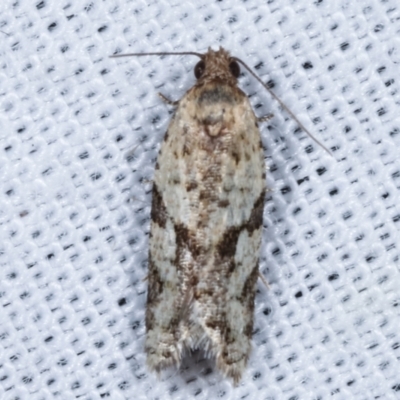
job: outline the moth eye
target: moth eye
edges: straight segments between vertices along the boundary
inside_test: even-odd
[[[194,73],[196,78],[199,79],[203,74],[205,69],[205,65],[204,61],[199,61],[196,65],[194,69]]]
[[[240,74],[240,69],[239,64],[235,61],[231,61],[229,65],[230,72],[231,72],[234,77],[238,78]]]

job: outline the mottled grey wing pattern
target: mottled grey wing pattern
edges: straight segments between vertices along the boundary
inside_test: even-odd
[[[202,348],[216,358],[217,367],[237,384],[247,363],[251,348],[255,289],[257,279],[265,190],[265,168],[261,140],[255,117],[246,95],[233,82],[214,78],[201,80],[181,99],[164,139],[157,161],[154,182],[152,205],[148,279],[149,283],[146,318],[147,337],[145,346],[150,369],[159,370],[171,364],[179,365],[185,348]]]

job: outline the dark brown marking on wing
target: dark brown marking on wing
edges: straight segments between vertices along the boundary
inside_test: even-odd
[[[232,151],[231,155],[232,157],[235,161],[236,165],[238,165],[240,161],[241,157],[240,159],[240,154],[236,151]]]
[[[252,234],[254,230],[255,230],[259,229],[262,225],[263,218],[263,214],[265,199],[265,191],[263,190],[260,195],[259,197],[254,204],[249,220],[247,222],[244,227],[250,233],[248,234]]]
[[[251,317],[248,323],[244,329],[244,332],[250,339],[252,335],[253,323],[253,316],[255,293],[255,287],[258,277],[258,265],[256,265],[248,277],[243,287],[242,292],[239,299],[242,304],[249,310],[249,314]]]
[[[227,199],[223,199],[225,200],[219,200],[218,203],[218,207],[221,208],[226,208],[230,205],[230,201]]]
[[[167,217],[168,219],[168,213],[161,194],[158,189],[156,184],[154,184],[153,187],[152,199],[151,216],[152,221],[157,224],[162,228],[165,228]]]
[[[259,197],[254,204],[252,211],[248,220],[239,226],[233,226],[227,229],[224,234],[217,246],[217,252],[221,260],[233,258],[236,252],[237,246],[237,242],[240,234],[243,230],[247,230],[250,236],[256,230],[260,228],[262,225],[265,191],[262,191]],[[230,270],[234,270],[231,265]]]
[[[190,181],[186,186],[186,190],[189,192],[196,189],[198,187],[198,183],[195,181]]]
[[[226,330],[230,331],[230,327],[229,326],[226,322],[227,316],[226,318],[226,313],[222,312],[218,314],[213,316],[209,315],[205,324],[207,327],[211,329],[219,332],[222,336],[226,336]]]
[[[244,229],[243,225],[239,227],[231,227],[226,230],[223,237],[220,241],[217,246],[217,251],[221,259],[228,258],[233,258],[236,252],[238,238],[240,233]]]
[[[181,224],[175,224],[174,227],[176,238],[176,252],[174,264],[179,268],[183,265],[182,260],[185,255],[186,251],[190,251],[190,252],[195,259],[197,258],[201,250],[199,246],[193,233],[184,225],[180,223]]]
[[[151,330],[155,323],[155,317],[153,313],[154,307],[152,307],[158,300],[162,294],[164,288],[164,284],[160,277],[158,269],[151,257],[149,254],[149,268],[148,279],[149,285],[147,295],[146,320],[146,327],[147,331]]]

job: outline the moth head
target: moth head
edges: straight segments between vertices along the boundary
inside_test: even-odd
[[[230,56],[229,52],[222,48],[216,51],[215,52],[210,47],[207,52],[200,55],[200,60],[196,65],[194,69],[194,73],[197,80],[201,82],[217,80],[227,82],[231,84],[235,84],[240,74],[240,70],[239,63],[236,58]]]
[[[194,69],[194,72],[196,79],[200,79],[204,74],[206,70],[206,64],[204,60],[200,60],[196,65]],[[240,67],[237,61],[233,59],[231,59],[228,66],[231,74],[234,78],[238,78],[240,74]]]

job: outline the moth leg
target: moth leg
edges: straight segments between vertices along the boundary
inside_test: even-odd
[[[179,103],[179,101],[173,101],[171,100],[161,93],[158,93],[159,96],[163,101],[172,106],[177,106]]]
[[[270,289],[270,287],[268,283],[268,282],[260,271],[259,270],[258,275],[260,279],[263,283],[267,289]]]
[[[271,119],[274,117],[274,114],[267,114],[267,115],[260,117],[257,118],[257,122],[261,122],[260,123],[269,121]]]
[[[125,153],[125,158],[127,159],[132,158],[134,154],[139,146],[139,144],[135,146],[132,149],[128,150],[126,154]]]

